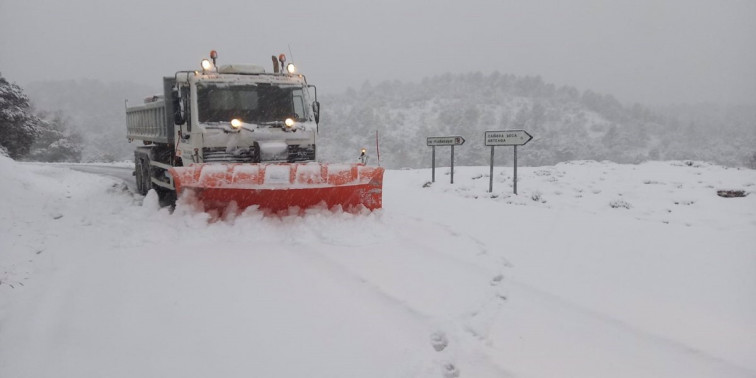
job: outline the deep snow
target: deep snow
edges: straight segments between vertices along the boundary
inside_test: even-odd
[[[145,198],[132,194],[116,179],[74,171],[61,166],[20,164],[0,156],[0,366],[0,377],[294,377],[756,377],[756,172],[688,162],[654,162],[631,166],[599,162],[571,162],[549,167],[519,168],[518,196],[511,194],[512,167],[496,167],[494,193],[488,193],[488,167],[456,167],[454,184],[449,184],[448,168],[436,169],[437,182],[429,186],[430,170],[387,171],[385,178],[383,210],[359,215],[319,209],[302,216],[265,217],[254,209],[218,219],[197,211],[187,200],[179,203],[174,213],[159,208],[153,192]],[[718,198],[716,189],[742,189],[752,193],[745,198]]]

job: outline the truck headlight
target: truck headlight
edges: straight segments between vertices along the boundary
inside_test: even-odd
[[[287,118],[284,122],[287,128],[290,128],[294,126],[295,122],[292,118]]]
[[[213,68],[213,64],[207,59],[203,59],[201,63],[202,68],[204,71],[208,71],[212,69]]]
[[[241,128],[242,124],[241,120],[237,119],[232,119],[230,123],[232,127],[232,128],[237,129]]]

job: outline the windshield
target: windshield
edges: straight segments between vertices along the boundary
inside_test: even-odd
[[[275,121],[282,121],[289,117],[302,121],[306,120],[303,92],[302,87],[281,87],[268,84],[250,85],[202,84],[197,86],[198,96],[198,115],[200,123],[217,122],[227,122],[236,117],[246,123],[261,123]]]

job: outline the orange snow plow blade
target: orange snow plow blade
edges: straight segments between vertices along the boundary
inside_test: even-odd
[[[274,164],[228,163],[230,164],[193,164],[187,167],[173,167],[169,169],[178,195],[190,189],[203,204],[206,210],[224,209],[234,201],[240,210],[256,204],[261,209],[275,212],[295,207],[302,209],[313,207],[323,203],[329,208],[339,205],[346,210],[354,209],[361,205],[370,210],[382,208],[382,185],[384,169],[380,167],[370,167],[358,164],[284,163]]]

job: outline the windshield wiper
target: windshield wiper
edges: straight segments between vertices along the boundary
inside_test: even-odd
[[[269,121],[265,122],[258,122],[257,124],[262,126],[277,127],[282,127],[285,125],[284,121]]]
[[[246,124],[242,124],[239,129],[234,129],[229,123],[223,122],[211,122],[213,123],[208,122],[203,124],[204,128],[210,130],[220,130],[226,133],[236,133],[242,130],[248,131],[250,132],[254,132],[256,127],[250,127]],[[254,126],[256,125],[251,125]]]

